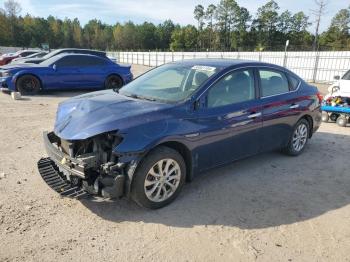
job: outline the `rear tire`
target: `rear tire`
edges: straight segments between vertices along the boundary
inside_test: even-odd
[[[123,81],[120,76],[116,75],[111,75],[107,77],[105,81],[105,88],[108,89],[118,90],[119,89],[123,86]]]
[[[150,152],[138,166],[133,178],[131,190],[131,198],[140,206],[152,209],[156,209],[164,207],[174,201],[180,192],[186,180],[186,168],[184,160],[178,152],[170,148],[162,146],[157,148]]]
[[[342,116],[341,116],[339,117],[338,117],[336,122],[338,125],[338,126],[342,127],[346,127],[348,121],[347,121],[346,117]]]
[[[308,141],[309,137],[310,130],[309,123],[306,119],[302,119],[298,121],[298,122],[295,126],[293,133],[287,146],[283,150],[283,152],[291,156],[297,156],[301,154],[304,150]]]
[[[40,91],[41,87],[41,85],[40,80],[36,77],[32,75],[23,75],[25,76],[21,76],[16,82],[16,87],[17,91],[21,93],[21,95],[32,95],[36,94]]]

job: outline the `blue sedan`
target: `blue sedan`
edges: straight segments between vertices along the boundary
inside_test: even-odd
[[[109,198],[128,196],[141,206],[149,208],[160,208],[172,202],[178,195],[185,182],[189,181],[206,170],[263,152],[279,149],[291,156],[300,155],[304,150],[308,141],[321,125],[321,112],[320,107],[322,98],[316,88],[308,84],[292,72],[282,67],[265,63],[236,60],[188,60],[164,65],[150,71],[118,90],[100,91],[72,98],[60,104],[58,108],[54,131],[44,133],[44,143],[49,157],[41,159],[38,163],[39,171],[44,180],[57,192],[65,196],[81,196],[85,194],[94,194]]]
[[[86,54],[60,54],[46,60],[38,64],[21,64],[7,65],[0,68],[0,84],[3,91],[18,92],[22,94],[35,94],[42,90],[57,90],[80,89],[117,89],[132,80],[133,76],[130,70],[130,66],[122,66],[113,62],[107,58]]]

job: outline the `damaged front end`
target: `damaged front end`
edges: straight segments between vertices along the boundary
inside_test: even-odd
[[[44,143],[49,158],[42,158],[38,163],[39,172],[46,183],[63,196],[79,197],[88,194],[98,195],[107,198],[117,198],[123,196],[126,192],[126,184],[128,177],[126,173],[126,168],[127,164],[118,162],[118,156],[112,151],[123,139],[114,132],[105,133],[83,140],[65,140],[60,138],[53,132],[48,133],[44,132]]]

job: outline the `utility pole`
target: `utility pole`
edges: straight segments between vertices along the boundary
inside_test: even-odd
[[[319,50],[318,49],[318,45],[319,29],[322,16],[325,14],[325,9],[328,3],[328,1],[326,0],[314,0],[316,5],[317,5],[317,9],[311,10],[311,12],[316,18],[315,22],[316,24],[315,35],[313,45],[313,51]]]

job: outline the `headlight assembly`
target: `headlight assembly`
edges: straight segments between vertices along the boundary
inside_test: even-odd
[[[12,76],[12,73],[9,71],[3,71],[2,74],[3,77],[8,77]]]

